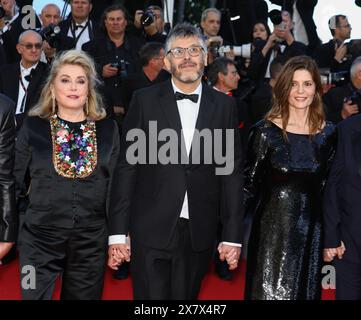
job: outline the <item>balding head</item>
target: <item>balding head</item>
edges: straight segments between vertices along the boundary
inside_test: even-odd
[[[60,8],[55,4],[52,3],[45,5],[41,11],[40,18],[43,25],[43,28],[47,27],[49,24],[53,24],[58,25],[61,19],[61,13]]]
[[[28,68],[35,64],[39,62],[42,50],[42,37],[36,32],[32,30],[26,30],[20,35],[18,43],[16,47],[18,52],[21,56],[21,62],[24,67]]]

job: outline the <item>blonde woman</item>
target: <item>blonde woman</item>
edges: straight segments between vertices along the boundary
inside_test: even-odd
[[[20,266],[34,266],[35,274],[33,285],[22,286],[22,295],[24,299],[51,299],[55,282],[58,277],[62,276],[61,299],[101,299],[103,284],[103,277],[107,248],[107,220],[113,213],[118,196],[115,184],[117,180],[117,171],[116,167],[119,151],[119,135],[115,122],[105,118],[105,112],[99,95],[96,91],[96,73],[93,61],[82,51],[71,50],[64,53],[54,60],[47,82],[42,91],[39,102],[30,112],[20,132],[16,145],[15,173],[18,190],[24,181],[26,171],[30,173],[29,203],[20,232]]]
[[[250,134],[245,172],[245,191],[248,197],[246,210],[253,213],[253,223],[248,248],[246,287],[245,299],[280,300],[289,300],[304,299],[315,300],[321,298],[322,236],[322,194],[325,181],[334,154],[336,138],[335,125],[325,121],[321,99],[322,89],[320,78],[316,64],[310,57],[303,56],[290,59],[283,68],[278,77],[274,89],[273,106],[265,119],[255,124]]]

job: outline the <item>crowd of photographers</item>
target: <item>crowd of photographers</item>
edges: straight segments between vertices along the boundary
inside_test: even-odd
[[[123,1],[69,0],[70,12],[63,20],[61,9],[49,1],[34,17],[35,28],[29,29],[23,22],[28,18],[29,12],[23,9],[32,4],[32,0],[0,0],[0,92],[14,100],[16,107],[16,122],[19,129],[28,111],[35,105],[53,59],[58,52],[74,48],[88,52],[96,62],[97,70],[103,81],[100,85],[106,102],[107,116],[113,118],[121,125],[134,91],[168,79],[170,75],[165,71],[163,60],[166,54],[163,45],[171,26],[165,20],[162,1],[144,1],[138,8]],[[328,24],[331,40],[323,45],[319,39],[313,15],[317,0],[270,0],[281,9],[269,11],[266,2],[262,0],[246,1],[234,1],[214,1],[215,7],[203,10],[199,24],[208,48],[208,63],[205,80],[215,89],[233,97],[237,101],[239,126],[245,143],[249,127],[264,117],[272,104],[272,88],[276,77],[283,65],[289,58],[300,55],[309,55],[315,59],[321,71],[325,92],[323,98],[327,119],[336,123],[359,112],[361,105],[361,56],[361,40],[351,40],[351,26],[346,16],[341,14],[330,17]],[[227,279],[231,277],[228,270],[220,268],[219,272],[222,278]],[[273,25],[272,32],[267,22],[269,18]],[[356,5],[361,6],[361,1],[355,1]]]

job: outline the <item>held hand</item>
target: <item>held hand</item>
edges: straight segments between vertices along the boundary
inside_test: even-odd
[[[343,107],[341,112],[341,116],[344,120],[345,119],[354,114],[356,114],[359,112],[358,105],[356,104],[351,104],[353,103],[349,100],[343,103]]]
[[[112,67],[111,64],[108,64],[103,66],[102,74],[103,78],[109,78],[117,75],[118,71],[118,68]]]
[[[229,270],[233,270],[237,268],[241,252],[241,248],[239,247],[228,245],[221,243],[218,247],[219,256],[221,261],[222,261],[226,260],[229,266]]]
[[[3,258],[10,250],[14,244],[13,242],[0,242],[0,260],[3,259]]]
[[[136,10],[134,18],[134,24],[137,29],[141,29],[142,27],[141,22],[141,18],[144,13],[142,10]]]
[[[127,244],[113,244],[115,245],[110,245],[108,249],[108,265],[111,269],[116,270],[117,270],[120,265],[125,261],[129,262],[130,260],[130,246]]]

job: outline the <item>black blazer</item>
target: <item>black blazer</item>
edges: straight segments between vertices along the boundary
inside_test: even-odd
[[[17,238],[17,219],[15,201],[15,180],[13,175],[15,136],[14,107],[14,102],[4,95],[0,94],[0,211],[0,242],[15,242]]]
[[[49,120],[37,117],[27,117],[16,141],[16,157],[14,173],[16,178],[16,187],[17,199],[19,200],[22,186],[24,182],[26,171],[29,170],[31,182],[29,197],[29,205],[26,211],[24,222],[32,224],[66,228],[81,227],[91,227],[105,223],[107,217],[112,214],[114,208],[109,206],[109,201],[117,202],[119,189],[113,189],[113,180],[119,179],[115,169],[119,156],[119,133],[116,123],[109,119],[101,120],[96,122],[97,151],[97,166],[94,172],[87,177],[79,179],[73,179],[62,177],[55,171],[52,159],[52,142]]]
[[[229,175],[215,175],[216,164],[213,157],[210,164],[204,164],[204,143],[201,141],[200,164],[183,164],[179,161],[187,159],[187,155],[181,155],[181,139],[178,139],[178,164],[167,164],[163,165],[157,160],[157,164],[149,164],[149,158],[145,164],[130,165],[127,161],[127,151],[132,142],[126,142],[127,133],[132,129],[137,128],[143,130],[147,137],[150,125],[148,121],[156,121],[158,135],[160,130],[172,128],[177,133],[177,137],[181,137],[181,123],[171,81],[164,82],[135,92],[128,112],[124,122],[121,140],[121,170],[119,182],[122,193],[114,219],[110,224],[110,235],[130,233],[130,238],[150,247],[162,249],[167,246],[175,229],[181,210],[186,190],[188,195],[191,239],[194,250],[199,251],[212,247],[215,242],[218,223],[220,218],[223,228],[222,241],[241,243],[242,239],[241,232],[243,211],[241,206],[242,202],[242,194],[243,176],[241,166],[241,147],[239,130],[235,130],[235,138],[234,145],[229,146],[234,152],[234,171]],[[202,94],[196,128],[200,130],[207,128],[212,129],[237,128],[236,109],[235,101],[223,93],[218,92],[203,84]],[[157,148],[158,152],[164,142],[158,142]]]
[[[360,231],[361,225],[361,129],[361,115],[355,115],[341,122],[338,126],[338,142],[336,155],[326,186],[324,200],[324,230],[325,234],[324,245],[325,248],[335,248],[341,246],[341,240],[344,242],[346,249],[343,259],[357,263],[361,263],[361,235]]]
[[[0,92],[11,98],[16,104],[18,99],[19,89],[20,62],[15,63],[6,65],[0,67]],[[25,114],[37,103],[40,96],[40,94],[49,71],[49,66],[43,62],[39,62],[36,68],[32,71],[29,83],[27,97],[25,104]],[[16,105],[14,106],[15,110],[16,110]]]
[[[63,39],[68,38],[68,33],[71,25],[72,19],[71,15],[69,15],[69,17],[59,23],[59,26],[61,30],[60,35],[61,35]],[[99,25],[95,21],[90,19],[90,31],[89,33],[90,41],[100,36],[102,33],[100,30]],[[71,37],[72,41],[73,39],[73,44],[71,48],[69,48],[69,44],[67,50],[74,48],[75,48],[76,44],[75,39]]]

